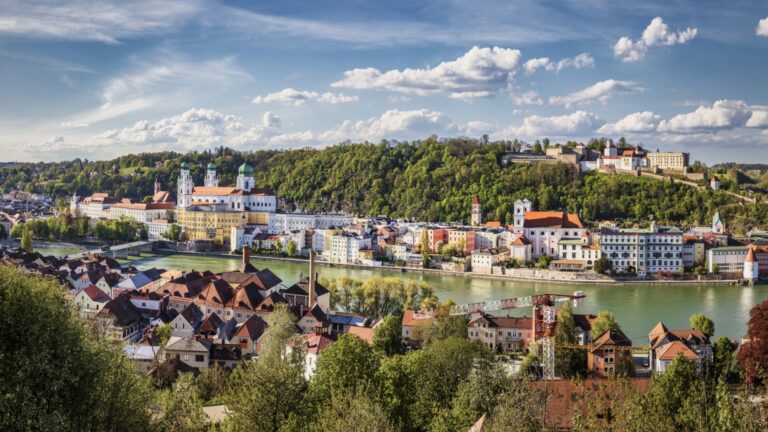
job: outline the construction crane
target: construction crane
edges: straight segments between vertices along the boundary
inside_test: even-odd
[[[477,314],[527,307],[532,307],[532,328],[533,342],[540,342],[542,349],[542,357],[543,375],[545,379],[554,379],[555,373],[554,369],[555,357],[554,331],[556,324],[556,305],[562,303],[570,301],[574,302],[574,306],[580,306],[585,296],[582,291],[576,291],[573,295],[557,294],[538,294],[529,296],[492,300],[482,302],[442,306],[431,309],[423,310],[414,313],[414,319],[424,319]]]

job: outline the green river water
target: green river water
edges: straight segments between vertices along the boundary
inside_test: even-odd
[[[543,293],[570,294],[578,290],[584,291],[586,297],[582,306],[576,308],[577,313],[596,313],[602,310],[612,311],[624,331],[637,344],[647,343],[647,334],[658,321],[663,321],[669,328],[688,328],[688,316],[698,312],[704,313],[713,319],[716,325],[716,334],[738,339],[745,335],[750,309],[759,302],[768,299],[768,284],[751,288],[708,284],[662,285],[634,284],[618,285],[594,284],[590,285],[521,281],[513,281],[415,273],[403,273],[381,270],[334,268],[318,266],[317,270],[321,276],[331,278],[346,276],[356,279],[363,279],[376,275],[410,278],[427,282],[433,287],[441,300],[452,299],[458,303],[462,303]],[[240,263],[239,259],[231,258],[173,255],[153,255],[133,259],[131,263],[140,269],[150,268],[223,271],[235,269]],[[254,259],[252,263],[258,268],[269,268],[287,284],[297,281],[301,272],[308,273],[308,264]],[[528,309],[510,311],[511,315],[531,314]],[[58,249],[46,248],[44,254],[59,254]],[[78,251],[62,250],[62,255]]]

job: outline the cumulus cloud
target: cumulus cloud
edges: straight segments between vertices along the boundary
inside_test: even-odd
[[[542,137],[546,136],[555,137],[582,137],[591,134],[606,123],[594,114],[580,110],[573,113],[566,115],[546,117],[535,115],[527,117],[523,120],[522,126],[518,127],[511,126],[505,133],[509,135],[527,137]]]
[[[446,94],[454,98],[466,100],[489,97],[510,87],[514,79],[515,71],[519,64],[521,54],[519,50],[495,47],[491,48],[475,46],[455,60],[443,62],[432,68],[395,70],[383,72],[375,68],[359,68],[346,71],[342,80],[332,83],[332,87],[356,89],[379,89],[420,96]]]
[[[597,132],[604,134],[620,134],[643,133],[648,133],[656,131],[662,119],[661,116],[649,111],[631,113],[615,123],[605,124]]]
[[[3,4],[3,12],[0,16],[0,33],[4,33],[24,37],[117,43],[122,39],[139,37],[166,32],[180,25],[190,18],[200,13],[204,7],[204,3],[199,0],[172,2],[161,0],[138,0],[130,2],[106,0],[96,2],[84,0],[5,0]]]
[[[257,96],[251,101],[255,104],[277,103],[288,106],[304,106],[308,101],[312,101],[320,103],[337,104],[355,102],[360,99],[356,96],[348,96],[341,93],[335,94],[330,92],[320,93],[312,91],[301,91],[291,88],[286,88],[276,92],[270,93],[263,96]]]
[[[531,75],[541,68],[550,71],[559,72],[568,67],[579,69],[587,67],[594,67],[595,61],[593,57],[588,53],[582,53],[572,58],[566,58],[562,59],[557,62],[553,62],[547,57],[529,59],[522,65],[526,75]]]
[[[599,82],[591,86],[579,91],[563,96],[554,96],[549,98],[549,103],[553,105],[563,105],[567,107],[576,104],[586,103],[596,99],[604,103],[611,97],[617,95],[624,95],[635,94],[644,91],[644,88],[635,82],[631,81],[619,81],[611,79]]]
[[[756,29],[756,34],[759,36],[764,36],[768,37],[768,17],[765,18],[760,20]]]
[[[425,109],[415,110],[401,110],[393,109],[385,112],[380,116],[358,121],[345,121],[333,128],[318,135],[322,143],[336,143],[347,140],[363,140],[376,141],[382,139],[404,139],[434,134],[455,134],[460,130],[444,113]]]
[[[631,62],[638,61],[644,58],[649,48],[655,46],[669,46],[679,44],[684,44],[696,37],[699,29],[689,27],[684,30],[674,31],[670,31],[668,26],[661,17],[655,17],[645,29],[641,38],[635,39],[625,36],[620,38],[616,43],[613,48],[615,56],[620,58],[625,62]]]
[[[512,95],[512,99],[515,104],[520,105],[543,105],[544,102],[537,92],[532,90],[521,94]]]
[[[732,100],[720,100],[715,102],[710,106],[701,106],[692,112],[678,115],[668,120],[662,121],[658,128],[658,132],[681,133],[702,132],[729,129],[742,126],[746,126],[747,121],[751,119],[752,113],[750,108],[744,101]]]

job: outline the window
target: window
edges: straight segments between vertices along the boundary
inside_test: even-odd
[[[195,361],[198,362],[203,362],[204,360],[204,355],[196,355],[195,357]]]

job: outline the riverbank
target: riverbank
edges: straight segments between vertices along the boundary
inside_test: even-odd
[[[630,279],[614,279],[591,274],[564,272],[558,272],[550,270],[528,269],[510,269],[518,273],[504,275],[467,272],[460,272],[438,269],[389,266],[375,266],[352,263],[338,263],[316,260],[316,265],[332,268],[366,270],[381,270],[396,273],[417,273],[421,274],[507,281],[523,281],[542,282],[562,284],[587,284],[630,285],[644,284],[655,285],[698,285],[702,284],[725,285],[734,285],[738,280],[660,280]],[[211,257],[217,257],[231,259],[241,258],[239,255],[223,252],[197,252],[166,250],[159,250],[155,252],[164,255],[177,255]],[[300,258],[279,257],[255,254],[250,257],[263,261],[270,261],[292,263],[308,265],[308,260]],[[528,274],[519,274],[524,272]]]

